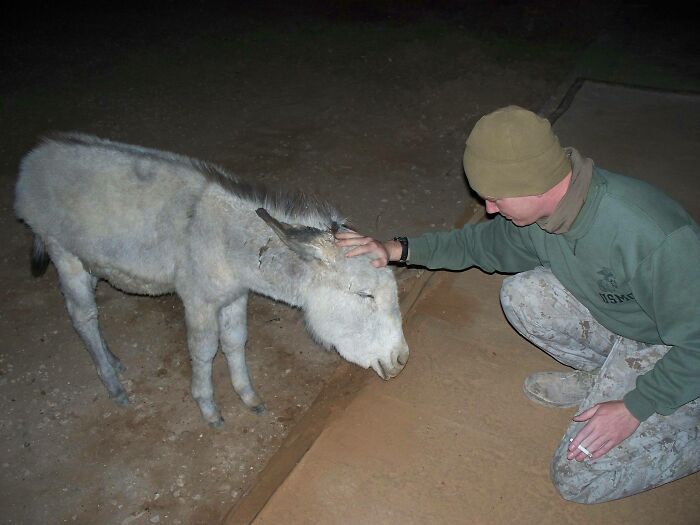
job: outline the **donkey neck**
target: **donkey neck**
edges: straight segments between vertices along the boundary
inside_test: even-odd
[[[292,251],[271,231],[265,230],[262,235],[256,236],[256,242],[251,243],[255,258],[249,286],[251,290],[298,307],[303,307],[306,295],[314,279],[315,263],[303,260],[299,255]]]
[[[229,247],[230,257],[227,264],[233,278],[250,290],[299,307],[304,305],[307,291],[314,278],[316,264],[304,260],[283,243],[274,231],[254,213],[255,208],[250,203],[212,184],[207,190],[200,206],[212,213],[204,220],[227,225],[222,228],[225,239],[224,244]]]

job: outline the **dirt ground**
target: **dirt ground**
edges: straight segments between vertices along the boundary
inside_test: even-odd
[[[190,370],[181,304],[176,297],[147,298],[125,295],[102,283],[97,292],[104,337],[128,369],[122,376],[132,404],[123,409],[111,403],[68,319],[53,270],[40,279],[30,278],[28,256],[31,234],[15,219],[11,203],[18,162],[42,134],[52,130],[76,130],[210,160],[245,178],[284,188],[300,188],[333,202],[356,228],[380,238],[449,227],[472,204],[461,169],[463,141],[479,115],[509,103],[539,109],[574,70],[600,72],[613,81],[616,75],[698,87],[698,65],[683,56],[692,52],[682,34],[667,39],[655,20],[657,42],[640,38],[649,31],[627,29],[627,40],[611,29],[619,6],[581,11],[582,2],[555,8],[555,2],[505,3],[497,7],[487,3],[368,2],[347,2],[247,9],[197,1],[185,7],[174,2],[102,12],[93,7],[31,12],[3,20],[0,126],[0,288],[5,295],[0,311],[0,518],[3,523],[216,523],[245,491],[339,364],[339,358],[318,348],[304,331],[301,312],[257,296],[250,303],[248,358],[251,376],[269,411],[260,417],[248,412],[234,395],[223,361],[216,359],[214,385],[226,424],[218,431],[205,426],[189,393]]]

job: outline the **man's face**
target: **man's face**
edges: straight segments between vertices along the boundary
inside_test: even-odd
[[[534,223],[538,220],[546,215],[546,211],[544,207],[544,200],[541,194],[536,196],[513,197],[495,198],[485,197],[486,212],[490,214],[498,213],[518,226],[526,226]]]

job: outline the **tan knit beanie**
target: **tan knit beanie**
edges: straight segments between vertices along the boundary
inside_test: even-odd
[[[509,106],[497,110],[483,117],[477,122],[467,140],[464,156],[464,168],[471,187],[483,197],[499,198],[529,196],[543,194],[563,179],[571,169],[570,161],[551,129],[550,123],[532,112],[516,106]]]

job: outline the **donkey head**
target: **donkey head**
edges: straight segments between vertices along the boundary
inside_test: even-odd
[[[305,290],[303,307],[308,327],[317,340],[328,347],[334,347],[344,359],[366,368],[371,367],[381,378],[388,379],[397,375],[406,363],[409,351],[403,335],[396,283],[392,271],[387,268],[378,269],[369,264],[366,256],[346,258],[343,250],[336,245],[333,232],[300,225],[289,225],[273,218],[261,207],[256,212],[271,228],[286,246],[304,260],[312,272],[311,285]]]

